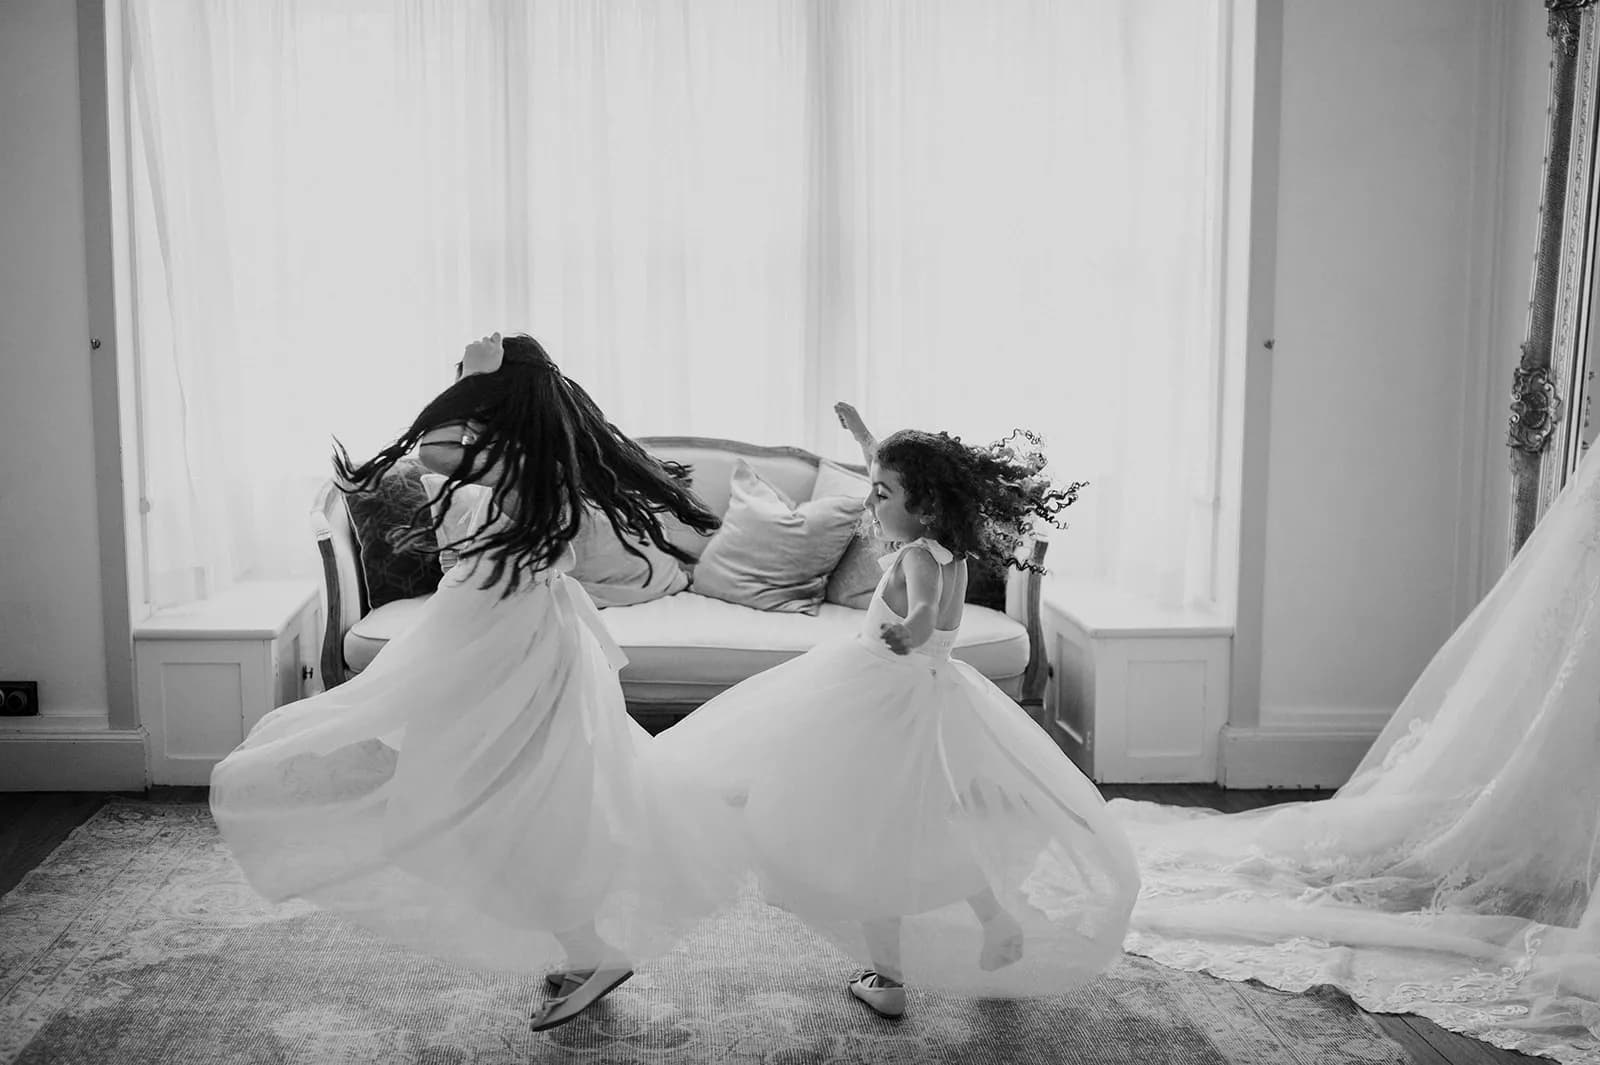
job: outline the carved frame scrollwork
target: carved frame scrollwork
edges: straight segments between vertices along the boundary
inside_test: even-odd
[[[1519,364],[1513,375],[1508,441],[1511,470],[1510,547],[1518,551],[1576,466],[1582,452],[1581,401],[1587,376],[1587,350],[1590,316],[1596,266],[1597,198],[1596,194],[1597,90],[1600,86],[1600,51],[1596,37],[1596,0],[1544,0],[1551,48],[1549,115],[1538,231],[1526,335]]]

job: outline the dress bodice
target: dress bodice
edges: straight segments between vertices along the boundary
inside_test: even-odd
[[[925,549],[943,566],[953,560],[952,552],[929,538],[920,538],[906,544],[878,561],[884,572],[869,603],[861,634],[864,639],[891,654],[881,636],[881,628],[887,624],[903,624],[905,619],[888,605],[884,597],[890,577],[903,554],[913,548]],[[910,651],[910,655],[918,655],[939,660],[948,660],[959,635],[959,627],[955,629],[935,629],[926,642]]]
[[[473,504],[460,538],[464,540],[470,536],[484,534],[509,521],[509,515],[502,513],[490,521],[489,510],[492,493],[485,486],[475,493],[478,497]],[[548,585],[556,578],[571,571],[577,563],[575,551],[570,541],[563,545],[562,552],[555,560],[530,575],[525,574],[522,579],[523,583]],[[462,583],[477,575],[479,566],[488,567],[482,571],[487,574],[492,568],[492,562],[481,556],[461,560],[447,572],[445,579],[450,583]]]

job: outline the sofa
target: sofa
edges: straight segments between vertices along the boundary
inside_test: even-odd
[[[865,613],[860,607],[825,601],[810,609],[764,609],[695,590],[695,565],[678,571],[668,556],[658,553],[654,591],[613,595],[610,585],[585,581],[610,632],[629,657],[619,677],[630,713],[652,732],[661,730],[726,688],[800,654],[823,641],[859,631]],[[317,494],[310,516],[323,566],[326,626],[320,655],[324,682],[330,688],[364,669],[390,640],[414,622],[438,577],[438,559],[420,584],[375,597],[373,587],[393,574],[375,567],[374,556],[387,550],[368,528],[363,539],[351,512],[368,504],[328,481]],[[954,656],[974,666],[1037,717],[1047,672],[1039,611],[1040,578],[1035,572],[1007,569],[971,574],[967,607]],[[638,442],[654,455],[689,467],[692,490],[719,516],[727,515],[740,477],[752,474],[786,500],[811,500],[824,466],[839,507],[851,491],[858,506],[866,491],[865,468],[824,460],[806,450],[700,437],[641,437]],[[668,539],[702,562],[713,539],[669,522]],[[1042,562],[1047,544],[1039,540],[1022,548],[1034,562]]]

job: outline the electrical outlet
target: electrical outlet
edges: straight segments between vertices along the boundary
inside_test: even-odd
[[[32,716],[39,714],[38,684],[34,681],[0,681],[0,716]]]

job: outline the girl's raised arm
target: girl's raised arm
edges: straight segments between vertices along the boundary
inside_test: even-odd
[[[451,423],[430,431],[419,440],[417,450],[418,459],[427,470],[470,483],[496,485],[505,473],[503,463],[489,464],[487,454],[480,452],[475,457],[475,468],[465,468],[467,446],[477,437],[471,426],[463,423]]]
[[[503,465],[497,463],[491,466],[485,455],[479,454],[475,460],[476,469],[463,469],[467,448],[477,437],[482,428],[463,423],[450,423],[428,432],[418,442],[418,460],[432,472],[456,477],[465,482],[492,485],[498,483],[504,473]],[[498,331],[465,345],[462,361],[456,367],[457,380],[468,374],[493,372],[502,365],[504,358],[503,338]]]
[[[864,464],[870,466],[874,459],[876,447],[876,440],[868,430],[858,412],[851,404],[842,401],[835,404],[834,408],[842,426],[848,430],[862,449]]]

